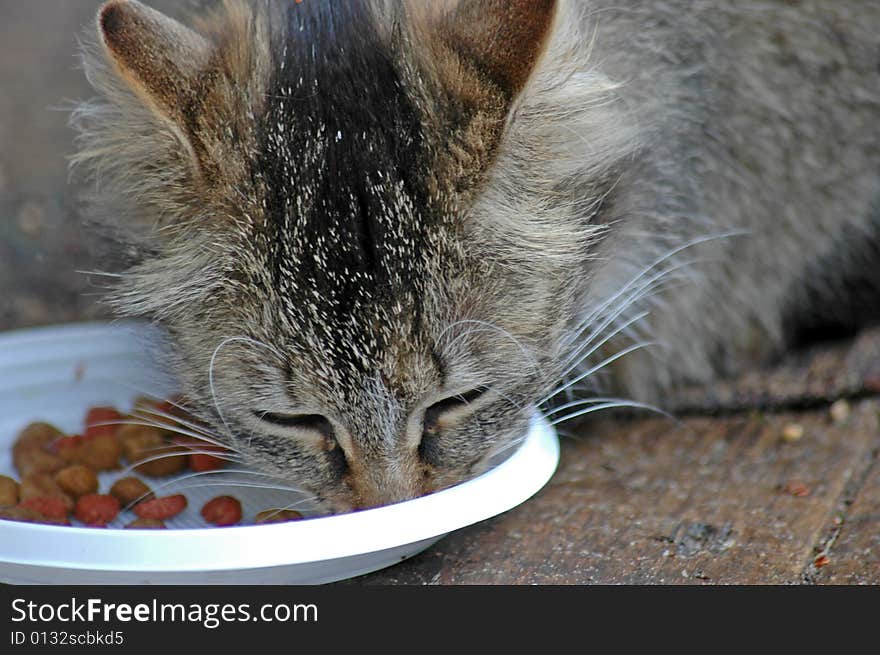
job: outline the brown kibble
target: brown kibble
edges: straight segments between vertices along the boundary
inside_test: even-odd
[[[74,504],[73,498],[64,491],[57,483],[52,475],[44,473],[36,473],[28,476],[22,479],[19,489],[20,503],[31,498],[50,496],[59,498],[63,501],[68,513],[73,510]]]
[[[802,425],[796,423],[787,424],[783,429],[782,437],[785,442],[795,442],[800,440],[804,435],[804,429]]]
[[[37,473],[52,473],[64,467],[65,463],[63,459],[48,450],[52,443],[57,439],[64,436],[62,432],[50,424],[43,422],[36,422],[28,425],[20,431],[13,446],[13,463],[21,478]]]
[[[154,497],[149,486],[137,477],[130,476],[117,480],[111,487],[109,493],[118,499],[124,508],[136,502]]]
[[[35,510],[20,506],[13,507],[0,507],[0,519],[32,523],[38,523],[54,525],[70,525],[69,521],[65,518],[61,519],[48,518]]]
[[[844,399],[840,399],[832,404],[829,409],[829,413],[832,420],[835,424],[840,424],[845,423],[851,413],[851,409],[848,401]]]
[[[93,438],[87,439],[82,446],[83,453],[81,463],[85,464],[98,471],[113,470],[119,468],[119,464],[122,453],[122,447],[115,435],[103,434]]]
[[[128,424],[122,426],[118,432],[117,436],[122,446],[123,452],[123,456],[130,462],[137,459],[140,455],[142,451],[152,447],[159,447],[166,442],[160,429],[150,426]]]
[[[806,497],[810,495],[811,491],[810,487],[803,483],[798,481],[789,481],[783,488],[784,492],[796,497]]]
[[[187,464],[186,448],[167,443],[162,430],[148,426],[132,425],[126,425],[119,431],[118,436],[125,459],[131,464],[138,464],[134,470],[145,475],[153,477],[163,477],[175,474],[185,469]],[[175,455],[171,453],[185,453],[180,455]],[[159,459],[150,459],[155,457]]]
[[[299,520],[304,518],[303,514],[297,511],[288,509],[268,509],[260,512],[256,515],[254,523],[259,524],[278,523]]]
[[[48,518],[59,519],[67,519],[68,509],[65,504],[64,500],[56,496],[35,496],[22,501],[18,506],[28,509],[33,510]]]
[[[126,529],[166,529],[166,525],[163,521],[158,519],[138,518],[125,526]]]
[[[95,471],[91,468],[82,464],[73,464],[57,472],[54,477],[61,489],[75,498],[89,494],[96,493],[99,487],[99,482]]]
[[[28,449],[19,452],[14,455],[14,465],[21,478],[36,474],[42,473],[51,474],[56,472],[67,465],[67,461],[62,457],[46,451],[38,449]]]
[[[65,435],[61,431],[49,423],[43,422],[34,422],[24,427],[18,434],[13,449],[13,455],[23,450],[38,449],[46,449],[56,439]]]
[[[109,434],[100,434],[96,436],[81,440],[75,445],[61,449],[58,453],[68,462],[86,465],[96,471],[114,470],[119,468],[119,461],[122,454],[122,447],[116,436]]]
[[[9,477],[0,475],[0,507],[15,506],[19,501],[19,485],[17,481]]]
[[[815,558],[813,563],[816,568],[821,568],[829,564],[831,560],[827,556],[823,555],[819,555],[819,556]]]

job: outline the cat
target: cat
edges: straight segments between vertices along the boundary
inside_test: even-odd
[[[880,203],[880,3],[746,0],[727,3],[675,0],[471,0],[424,2],[413,0],[221,0],[180,21],[133,0],[110,0],[97,14],[97,38],[83,48],[86,75],[100,96],[75,110],[80,145],[73,164],[90,175],[89,212],[110,241],[118,270],[108,300],[122,316],[148,317],[168,330],[184,391],[218,436],[252,466],[309,490],[328,513],[398,502],[448,487],[483,471],[491,459],[515,447],[536,411],[556,402],[557,419],[619,406],[658,407],[678,387],[709,382],[777,357],[806,329],[861,320],[875,311]]]

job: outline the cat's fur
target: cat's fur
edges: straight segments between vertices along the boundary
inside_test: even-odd
[[[849,284],[876,289],[880,185],[880,4],[852,1],[741,1],[471,0],[433,2],[382,0],[224,1],[184,26],[135,2],[111,1],[99,15],[99,42],[85,49],[86,71],[101,97],[76,112],[82,147],[75,160],[94,174],[93,208],[124,256],[124,270],[110,299],[122,314],[152,317],[170,330],[185,389],[224,438],[255,465],[313,490],[331,511],[374,505],[420,495],[470,477],[521,434],[533,410],[557,389],[615,392],[635,401],[658,403],[676,385],[704,382],[778,355],[803,317],[817,324],[840,310]]]

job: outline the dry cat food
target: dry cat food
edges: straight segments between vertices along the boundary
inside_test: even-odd
[[[19,503],[19,507],[31,510],[40,514],[48,518],[57,519],[66,519],[68,514],[69,510],[63,500],[54,496],[34,496],[23,500]]]
[[[112,496],[103,494],[89,494],[78,499],[76,505],[74,514],[76,519],[88,526],[100,527],[104,527],[116,517],[120,510],[120,504],[118,499]]]
[[[237,524],[242,518],[242,507],[240,501],[231,496],[226,495],[216,497],[207,502],[201,509],[201,516],[209,523],[218,526],[227,526]]]
[[[17,505],[19,498],[19,485],[15,480],[6,476],[0,476],[0,507]]]
[[[187,507],[188,503],[186,498],[182,493],[168,496],[152,498],[140,502],[134,506],[133,510],[137,516],[143,519],[167,520],[176,516],[182,512]]]
[[[105,527],[129,509],[138,517],[124,525],[129,529],[164,529],[166,522],[187,509],[188,500],[182,493],[156,497],[150,485],[138,476],[162,478],[188,471],[200,473],[222,469],[226,465],[225,449],[213,443],[176,432],[173,427],[177,421],[189,432],[198,430],[198,421],[184,412],[178,404],[139,398],[135,402],[133,411],[127,415],[110,406],[94,406],[86,412],[81,433],[68,435],[47,422],[33,422],[20,431],[12,447],[13,463],[19,474],[19,481],[7,476],[0,476],[0,519],[70,526],[70,518],[87,527]],[[207,525],[224,526],[239,524],[243,517],[242,503],[233,496],[221,495],[205,503],[199,512]],[[252,523],[274,523],[303,519],[303,514],[289,509],[268,509],[256,515]],[[101,490],[99,472],[119,470],[124,467],[139,475],[121,476],[107,489]]]
[[[64,492],[76,498],[89,494],[97,493],[99,486],[99,481],[95,470],[83,464],[73,464],[57,472],[54,477],[55,481]]]
[[[139,501],[148,499],[153,497],[152,491],[148,485],[138,478],[131,476],[118,479],[111,487],[109,493],[118,499],[122,506],[126,507]]]

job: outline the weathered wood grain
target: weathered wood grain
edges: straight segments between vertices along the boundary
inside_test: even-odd
[[[853,483],[842,497],[837,513],[833,516],[826,539],[820,544],[821,550],[816,556],[825,555],[828,563],[820,567],[813,566],[809,572],[815,582],[833,584],[880,584],[880,440],[875,440],[873,450],[864,461],[855,463]],[[880,414],[875,414],[874,421],[880,424]]]
[[[757,415],[719,419],[693,418],[678,424],[658,419],[594,426],[590,436],[564,443],[561,466],[550,484],[534,499],[504,515],[450,536],[429,551],[394,568],[359,579],[359,583],[530,584],[636,583],[641,584],[773,584],[810,582],[809,567],[838,512],[841,500],[864,475],[865,467],[880,446],[876,401],[866,400],[855,404],[845,425],[834,424],[825,410],[775,416]],[[880,570],[863,556],[865,549],[876,549],[878,490],[865,489],[866,499],[853,506],[863,523],[851,542],[838,539],[835,568],[863,582],[880,583]],[[793,442],[782,438],[786,426],[795,422],[803,427],[803,437]]]

